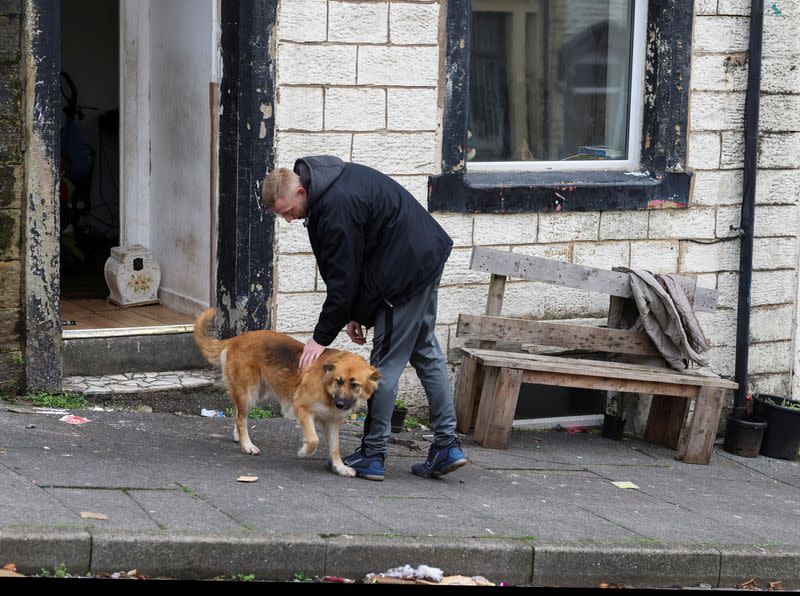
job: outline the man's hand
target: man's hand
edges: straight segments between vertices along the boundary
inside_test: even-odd
[[[299,368],[302,369],[312,365],[325,350],[325,346],[320,345],[312,338],[307,341],[305,345],[299,361]]]
[[[360,345],[364,345],[366,341],[363,328],[357,321],[350,321],[346,327],[346,332],[353,342]]]

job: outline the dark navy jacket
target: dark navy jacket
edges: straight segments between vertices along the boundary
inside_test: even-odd
[[[403,304],[420,292],[441,274],[452,247],[452,240],[438,223],[416,199],[398,183],[379,171],[360,164],[348,163],[334,156],[309,156],[297,160],[294,171],[301,172],[304,164],[308,166],[308,175],[303,171],[300,179],[307,183],[308,201],[306,224],[311,245],[322,277],[327,287],[327,295],[313,335],[315,342],[328,346],[351,319],[369,327],[373,326],[376,308]]]

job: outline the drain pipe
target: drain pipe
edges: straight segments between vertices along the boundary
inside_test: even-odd
[[[750,20],[750,34],[748,54],[748,81],[746,94],[745,113],[744,183],[740,225],[741,245],[740,254],[735,369],[735,379],[738,385],[734,400],[734,413],[744,414],[746,410],[746,397],[748,390],[748,371],[750,327],[752,271],[756,175],[758,150],[759,104],[762,52],[764,2],[760,0],[752,0]]]

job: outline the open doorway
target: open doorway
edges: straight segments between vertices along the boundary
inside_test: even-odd
[[[212,167],[216,141],[214,89],[218,59],[216,3],[178,0],[167,3],[132,0],[63,0],[61,4],[61,165],[61,311],[65,338],[134,333],[141,328],[164,328],[167,333],[190,324],[202,309],[214,303],[216,182]],[[125,259],[141,246],[158,274],[152,276],[153,295],[150,300],[127,300],[119,288],[138,280],[123,266],[106,268],[107,261]]]

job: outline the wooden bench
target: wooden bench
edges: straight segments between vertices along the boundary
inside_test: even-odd
[[[478,347],[462,347],[463,360],[456,384],[457,430],[467,435],[473,428],[473,439],[486,448],[507,448],[521,384],[528,383],[647,394],[653,395],[644,437],[648,441],[664,444],[678,451],[678,459],[689,463],[708,464],[726,392],[738,388],[736,383],[718,376],[703,368],[678,370],[621,362],[574,357],[570,355],[548,355],[496,349],[496,342],[524,343],[584,351],[593,354],[609,353],[656,356],[658,351],[645,332],[592,326],[500,317],[507,278],[520,278],[624,297],[631,296],[629,274],[611,271],[475,246],[469,269],[491,273],[485,316],[460,314],[456,334],[462,339],[478,341]],[[692,308],[696,311],[713,311],[716,307],[717,290],[697,287]],[[694,399],[694,408],[690,410],[689,401]]]

